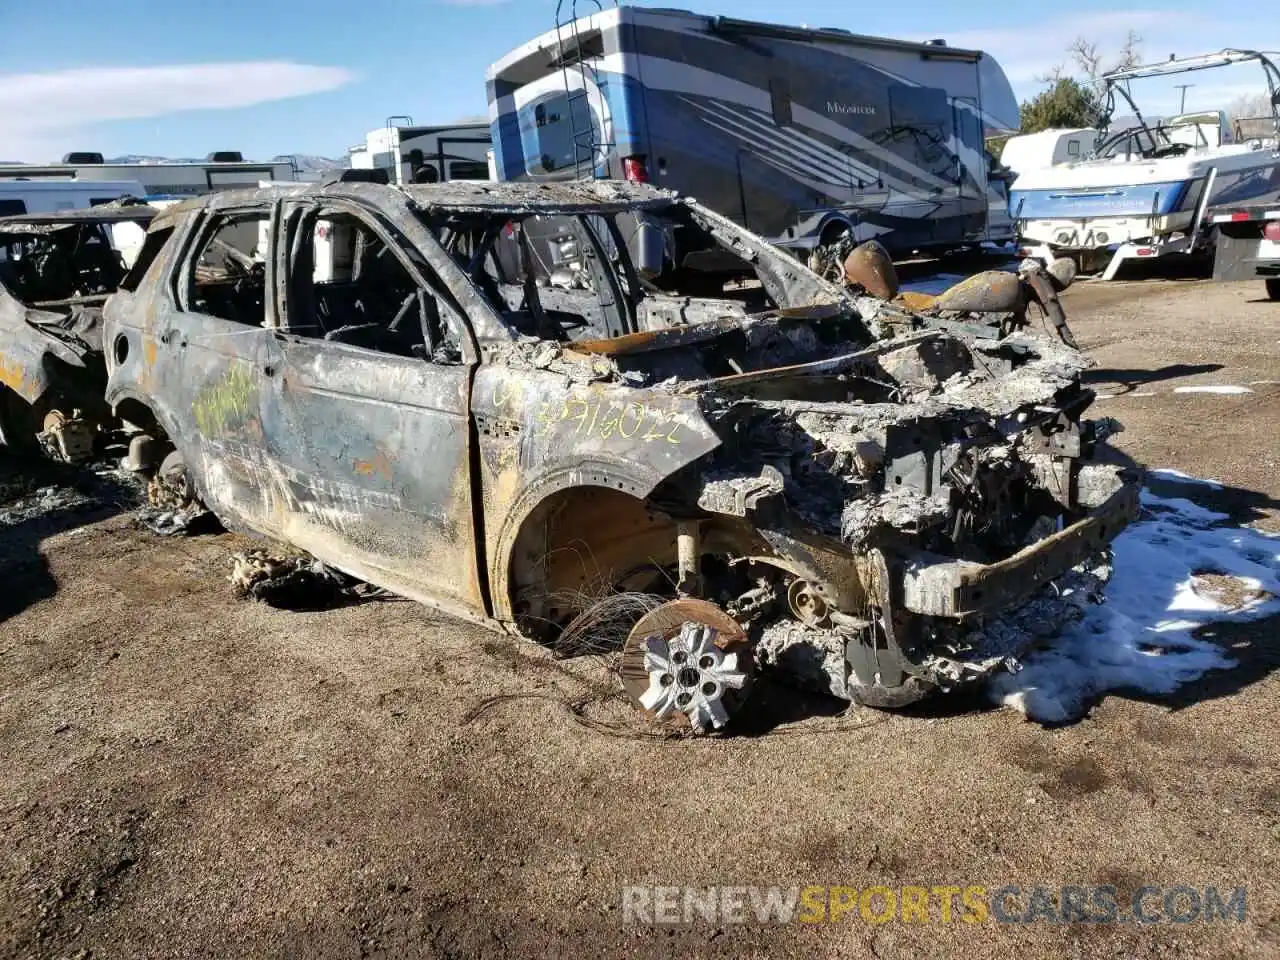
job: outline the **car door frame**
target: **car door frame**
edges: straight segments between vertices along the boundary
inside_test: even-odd
[[[409,257],[403,247],[421,244],[378,207],[345,195],[287,198],[281,204],[273,232],[273,300],[278,324],[272,333],[271,359],[275,413],[300,418],[305,454],[269,429],[267,443],[276,469],[287,472],[300,498],[294,506],[311,511],[334,496],[367,499],[369,513],[403,511],[416,522],[434,521],[442,531],[457,530],[452,547],[446,541],[441,551],[467,566],[461,577],[437,563],[434,571],[424,556],[393,556],[356,549],[356,540],[336,526],[337,538],[326,540],[310,525],[289,538],[340,569],[456,615],[487,620],[490,608],[483,566],[483,536],[475,490],[475,441],[471,407],[472,383],[480,358],[468,315],[424,253]],[[311,325],[290,313],[299,311],[292,268],[298,242],[315,245],[312,225],[328,211],[352,215],[375,234],[419,288],[447,307],[440,318],[456,338],[463,357],[456,365],[392,354],[299,332]],[[400,408],[398,425],[413,423],[430,431],[430,410],[454,420],[462,442],[448,488],[454,499],[439,501],[437,516],[425,512],[431,505],[410,493],[436,489],[427,472],[431,451],[420,451],[405,474],[392,464],[392,451],[381,450],[363,459],[351,459],[351,477],[299,476],[299,471],[320,470],[322,461],[342,470],[333,454],[317,446],[321,424],[308,424],[300,404],[311,403],[318,412],[325,407],[314,398],[322,396],[354,404],[375,403]],[[394,392],[375,396],[381,385],[374,369],[398,370],[400,376],[411,375],[416,365],[431,375],[442,388],[421,403],[402,403]],[[363,395],[347,387],[321,385],[309,371],[308,357],[346,365],[353,385],[363,381],[375,394]],[[342,422],[343,409],[329,405]],[[314,256],[302,268],[314,270]],[[296,483],[310,484],[299,492]],[[425,545],[428,531],[420,531]]]
[[[260,408],[261,376],[265,353],[276,319],[272,293],[274,280],[271,247],[279,206],[277,201],[210,205],[190,224],[167,280],[173,307],[168,327],[161,335],[169,347],[176,347],[181,375],[178,381],[189,402],[191,428],[169,438],[182,456],[202,501],[228,526],[273,535],[280,533],[257,492],[268,479],[261,450],[262,429]],[[197,261],[221,223],[239,216],[263,216],[267,219],[268,251],[264,259],[263,316],[261,325],[252,326],[194,309],[191,300]],[[187,404],[178,404],[175,409],[183,411]]]

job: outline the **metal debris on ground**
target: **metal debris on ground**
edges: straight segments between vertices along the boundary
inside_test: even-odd
[[[0,511],[0,527],[11,526],[57,511],[86,509],[96,504],[95,500],[75,488],[58,486],[43,486],[6,504]]]
[[[144,506],[137,511],[136,518],[139,523],[160,536],[171,536],[192,534],[217,528],[211,514],[198,503],[193,502],[182,508],[169,508],[152,505]]]
[[[232,558],[232,571],[228,579],[236,596],[256,600],[277,608],[295,610],[315,610],[381,597],[384,592],[354,579],[312,557],[303,555],[272,555],[266,549],[259,548],[234,554]]]
[[[147,484],[147,504],[137,512],[137,521],[160,536],[188,535],[216,531],[219,525],[215,517],[196,496],[185,469],[167,459]]]
[[[155,475],[147,485],[147,505],[137,510],[137,522],[159,536],[175,536],[210,532],[218,529],[218,522],[198,499],[174,497],[172,488],[161,475]]]
[[[37,458],[0,458],[0,529],[70,511],[88,511],[107,507],[128,508],[135,504],[140,494],[136,478],[112,464],[100,463],[83,465],[80,470]]]

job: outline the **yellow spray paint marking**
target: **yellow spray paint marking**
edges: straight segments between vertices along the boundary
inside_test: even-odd
[[[28,383],[23,366],[19,362],[0,357],[0,382],[26,399],[31,400],[36,399],[31,394],[35,388],[34,384]]]
[[[535,425],[534,436],[541,439],[548,436],[562,424],[573,424],[573,434],[578,437],[609,440],[615,437],[638,444],[662,441],[680,445],[683,424],[677,412],[644,402],[591,397],[539,400],[534,415]],[[518,417],[524,401],[517,386],[500,382],[495,387],[493,401],[496,408],[507,416]]]
[[[372,476],[377,473],[389,481],[393,480],[392,463],[396,458],[380,448],[372,459],[366,460],[355,460],[353,466],[356,473],[362,476]]]
[[[222,378],[204,389],[196,398],[193,409],[198,427],[204,436],[215,436],[232,432],[257,414],[257,395],[255,379],[245,363],[237,363],[230,367]]]

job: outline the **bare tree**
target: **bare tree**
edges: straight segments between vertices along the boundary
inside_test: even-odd
[[[1099,52],[1097,42],[1088,41],[1083,37],[1077,37],[1067,48],[1072,59],[1087,79],[1093,81],[1098,78],[1101,67],[1101,56]]]
[[[1076,69],[1071,73],[1064,64],[1056,65],[1035,79],[1047,87],[1040,95],[1021,104],[1023,133],[1055,126],[1089,126],[1096,122],[1105,106],[1101,92],[1101,77],[1110,72],[1133,68],[1141,63],[1139,49],[1142,39],[1135,31],[1130,30],[1114,59],[1106,60],[1097,43],[1078,36],[1067,48],[1067,52]]]
[[[1078,68],[1088,80],[1096,82],[1103,75],[1120,70],[1131,69],[1141,63],[1139,48],[1143,39],[1132,29],[1127,32],[1125,40],[1117,54],[1108,67],[1104,68],[1104,58],[1096,41],[1089,41],[1079,36],[1068,48],[1068,52]]]
[[[1233,126],[1237,139],[1260,138],[1270,136],[1274,128],[1271,103],[1269,95],[1263,91],[1255,94],[1242,95],[1231,102],[1227,108],[1227,115]]]
[[[1271,113],[1270,99],[1266,93],[1261,92],[1241,96],[1232,101],[1226,110],[1230,119],[1237,120],[1246,118],[1269,117]]]

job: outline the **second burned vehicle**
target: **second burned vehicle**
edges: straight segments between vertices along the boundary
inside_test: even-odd
[[[82,460],[92,456],[111,420],[103,399],[106,377],[102,353],[102,306],[127,274],[127,264],[115,244],[116,231],[142,232],[155,210],[131,199],[89,208],[0,218],[0,446],[17,449],[39,446],[58,460]]]
[[[1045,586],[1065,576],[1086,581],[1137,508],[1136,478],[1109,458],[1099,426],[1080,418],[1094,397],[1080,383],[1083,355],[1022,325],[1026,283],[1014,275],[991,283],[1015,292],[985,323],[935,304],[929,315],[831,284],[758,238],[692,202],[636,185],[574,182],[549,186],[466,184],[398,188],[348,182],[225,193],[174,207],[155,218],[135,276],[107,305],[108,402],[167,456],[163,466],[230,526],[286,541],[355,576],[465,617],[547,639],[582,612],[586,599],[618,591],[661,592],[672,599],[637,625],[623,658],[624,683],[645,710],[704,729],[721,726],[756,662],[780,665],[840,696],[889,707],[984,677],[1061,619],[1065,602]],[[707,299],[653,287],[627,249],[639,225],[657,217],[754,277]]]

